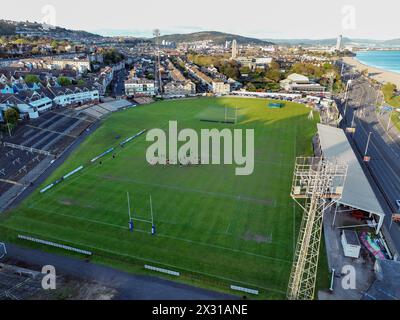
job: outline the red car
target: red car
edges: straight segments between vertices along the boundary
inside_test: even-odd
[[[351,212],[352,217],[353,217],[357,219],[361,220],[365,218],[364,212],[359,210],[355,210]]]

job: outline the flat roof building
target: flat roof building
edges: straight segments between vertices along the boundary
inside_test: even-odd
[[[377,234],[381,228],[385,217],[385,213],[382,207],[355,154],[343,130],[338,128],[320,124],[318,124],[318,134],[321,151],[324,158],[336,159],[341,162],[348,165],[347,177],[345,182],[341,199],[336,201],[338,205],[342,205],[361,210],[371,214],[377,218],[376,230]],[[338,206],[335,207],[337,211]]]
[[[293,73],[287,77],[287,79],[281,81],[280,83],[281,89],[282,87],[285,91],[292,92],[324,92],[325,88],[319,84],[317,83],[311,82],[308,77],[299,74]]]

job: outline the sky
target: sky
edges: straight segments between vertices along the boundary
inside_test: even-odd
[[[396,0],[281,0],[169,0],[66,0],[18,0],[18,5],[3,6],[0,14],[0,18],[21,21],[50,22],[59,26],[77,30],[83,30],[108,35],[151,36],[152,30],[156,28],[161,29],[161,34],[186,33],[201,31],[219,31],[265,39],[311,39],[334,38],[340,34],[353,38],[386,39],[400,38],[398,15],[400,11],[400,1]]]

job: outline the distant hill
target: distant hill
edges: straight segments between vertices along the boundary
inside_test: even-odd
[[[400,37],[399,39],[395,39],[384,41],[385,44],[389,46],[400,46]]]
[[[267,41],[272,41],[276,43],[276,44],[287,45],[316,46],[335,46],[338,38],[330,38],[328,39],[264,39]],[[346,45],[366,47],[373,46],[379,47],[400,46],[400,39],[386,40],[362,39],[354,39],[343,37],[343,44]]]
[[[160,37],[160,41],[166,41],[178,43],[187,42],[201,41],[210,40],[217,44],[225,44],[226,41],[231,41],[236,39],[237,43],[243,45],[250,44],[265,45],[274,44],[271,42],[254,38],[220,32],[212,31],[203,31],[205,32],[200,32],[185,34],[177,34],[165,35]]]
[[[15,35],[16,30],[16,26],[10,23],[3,20],[0,20],[0,35]]]
[[[18,22],[6,20],[0,20],[0,36],[9,36],[21,34],[22,35],[45,37],[53,38],[58,39],[67,39],[76,40],[80,38],[100,38],[102,36],[91,33],[84,31],[76,30],[72,30],[64,28],[58,27],[53,27],[47,28],[43,27],[43,24],[35,22]]]
[[[314,40],[306,39],[274,39],[274,42],[279,45],[313,45],[311,44],[315,41]],[[272,39],[263,39],[266,41],[272,41]]]
[[[275,40],[270,39],[266,39],[266,41],[273,41],[278,44],[292,45],[313,46],[319,45],[320,46],[332,46],[336,45],[337,39],[335,38],[331,38],[327,39],[273,39]],[[343,38],[343,43],[346,44],[350,43],[351,39],[347,38]]]

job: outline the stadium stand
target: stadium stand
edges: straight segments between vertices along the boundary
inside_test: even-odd
[[[87,105],[74,108],[56,109],[43,113],[38,119],[32,119],[28,122],[18,127],[11,137],[5,136],[1,137],[0,150],[0,210],[3,210],[12,199],[16,197],[23,188],[33,183],[37,175],[42,171],[69,146],[90,126],[99,119],[111,113],[133,105],[128,100],[107,100],[107,102],[96,105]]]
[[[11,195],[16,196],[19,189],[32,183],[32,177],[28,175],[45,160],[49,163],[56,157],[57,157],[70,145],[92,124],[96,121],[96,117],[84,116],[79,116],[77,112],[71,109],[66,109],[60,112],[52,111],[48,111],[36,119],[33,119],[26,124],[18,127],[11,137],[3,137],[0,144],[0,203],[5,204],[7,199],[10,199]]]
[[[84,110],[84,112],[85,114],[93,117],[97,119],[99,119],[104,115],[95,110],[91,108],[88,108]]]
[[[0,264],[0,300],[23,300],[28,299],[38,293],[42,289],[41,282],[42,278],[39,272],[34,271],[13,266],[4,264]]]
[[[135,97],[134,101],[138,104],[149,104],[155,101],[152,98],[148,97]]]
[[[78,110],[86,114],[96,118],[99,119],[113,112],[115,112],[121,109],[126,108],[132,106],[132,103],[126,100],[122,99],[120,100],[116,100],[110,101],[100,104],[84,108],[79,108],[75,109]]]

